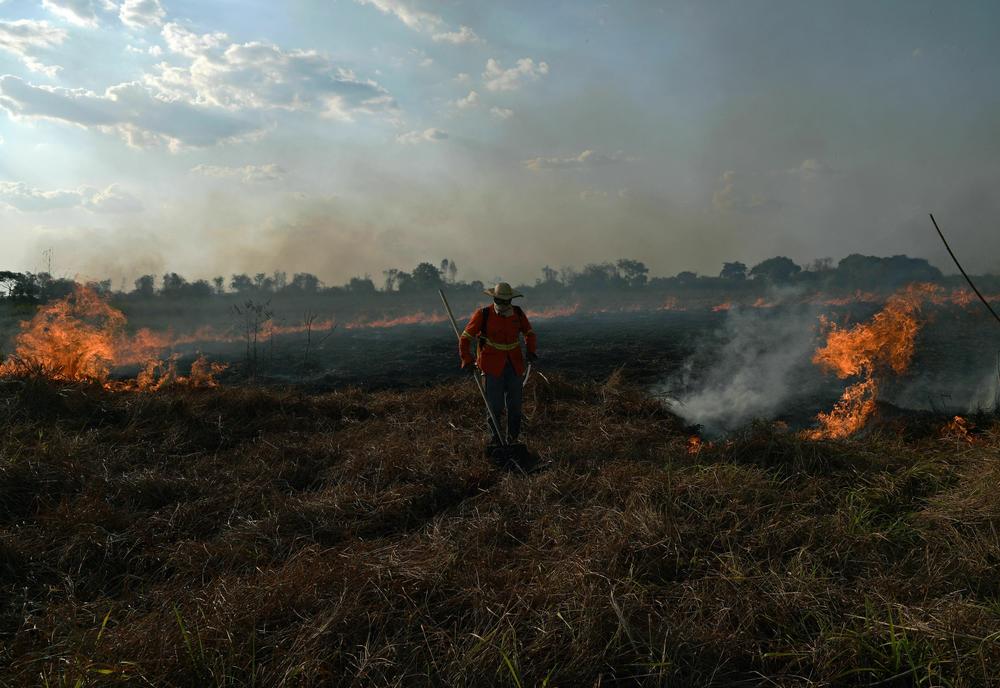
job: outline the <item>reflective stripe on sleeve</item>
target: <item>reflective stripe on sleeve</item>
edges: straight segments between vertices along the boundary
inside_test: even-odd
[[[464,338],[471,339],[473,338],[471,334],[466,330],[462,332],[461,337]]]

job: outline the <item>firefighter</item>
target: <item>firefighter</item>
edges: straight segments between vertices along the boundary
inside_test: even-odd
[[[478,342],[478,351],[475,363],[485,378],[485,390],[489,406],[498,422],[505,405],[507,413],[507,436],[510,443],[516,442],[520,431],[522,392],[522,381],[525,369],[519,338],[523,333],[526,344],[528,363],[537,360],[536,337],[523,310],[512,304],[512,299],[524,296],[514,291],[509,283],[502,282],[483,292],[493,298],[493,304],[476,310],[472,315],[460,338],[460,354],[463,370],[473,366],[471,343],[475,338]],[[494,427],[488,415],[487,424],[492,434],[493,444],[500,444],[500,429]]]

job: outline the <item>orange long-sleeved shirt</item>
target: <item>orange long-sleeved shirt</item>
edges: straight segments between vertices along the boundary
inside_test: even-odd
[[[476,363],[483,372],[496,376],[501,376],[506,363],[510,359],[517,375],[523,375],[525,367],[519,337],[523,333],[528,353],[535,353],[537,346],[537,339],[523,310],[515,306],[514,311],[510,316],[502,316],[492,305],[487,307],[491,310],[487,319],[486,332],[481,332],[485,308],[477,309],[472,315],[460,339],[459,352],[463,362],[472,362],[471,343],[482,335],[485,339],[485,345],[479,347]]]

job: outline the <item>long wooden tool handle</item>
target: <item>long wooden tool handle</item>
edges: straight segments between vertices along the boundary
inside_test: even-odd
[[[480,379],[474,369],[472,377],[480,393],[487,410],[495,432],[502,446],[507,446],[507,442],[504,436],[501,432],[498,420],[489,404],[484,388]],[[439,293],[448,315],[457,339],[461,338],[455,318],[445,295],[443,289],[439,289]]]
[[[964,270],[947,242],[934,217],[933,214],[929,214],[932,222],[938,234],[945,246],[948,252],[963,276],[978,297],[997,321],[1000,322],[1000,317],[994,310],[989,303],[978,290],[968,275]]]

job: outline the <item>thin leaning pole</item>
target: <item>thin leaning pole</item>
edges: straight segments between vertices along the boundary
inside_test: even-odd
[[[1000,322],[1000,315],[997,314],[987,300],[980,292],[959,262],[940,229],[933,215],[929,214],[932,222],[947,251],[963,276],[969,285],[984,305],[997,321]]]
[[[492,409],[489,404],[483,385],[475,369],[474,368],[472,377],[480,393],[497,437],[498,437],[502,446],[506,447],[508,443],[503,435],[500,431],[500,425]],[[458,326],[443,289],[438,290],[457,339],[461,340],[461,334],[459,331]]]

